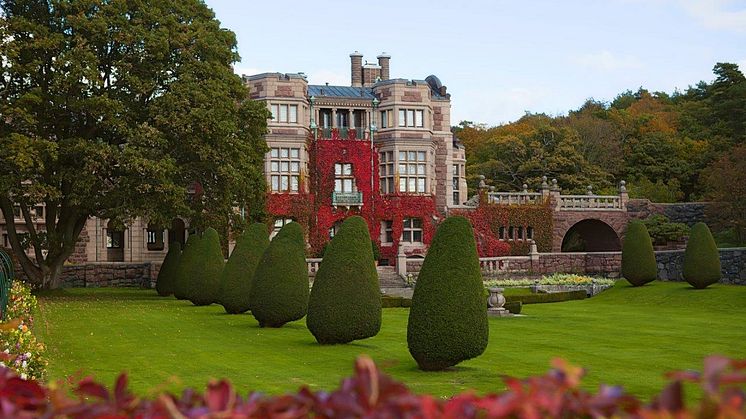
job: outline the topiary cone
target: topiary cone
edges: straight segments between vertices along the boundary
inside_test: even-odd
[[[410,353],[422,370],[441,370],[482,354],[487,347],[489,335],[486,299],[472,226],[466,218],[459,216],[446,218],[439,227],[433,239],[419,274],[414,290],[407,328],[407,340]]]
[[[705,223],[700,222],[693,226],[691,232],[684,255],[683,270],[683,276],[686,281],[695,288],[699,289],[703,289],[719,281],[721,277],[721,267],[719,251],[712,235],[708,227]]]
[[[169,250],[162,264],[157,277],[156,284],[156,291],[161,296],[168,296],[173,294],[176,280],[178,275],[179,261],[181,254],[181,244],[178,242],[174,242],[169,245]]]
[[[624,239],[622,251],[622,275],[628,282],[634,286],[641,286],[657,279],[657,264],[651,239],[647,229],[643,222],[636,220],[628,224]]]
[[[177,299],[182,300],[188,299],[187,288],[187,282],[192,273],[196,269],[194,266],[197,262],[198,254],[198,244],[201,240],[201,236],[197,233],[189,235],[179,259],[179,263],[175,272],[176,275],[174,283],[174,295]]]
[[[221,275],[220,302],[227,313],[232,314],[244,313],[250,309],[250,295],[255,271],[266,249],[270,245],[267,227],[264,223],[254,223],[237,238],[235,247]]]
[[[185,287],[187,297],[194,305],[199,306],[210,305],[218,300],[220,288],[220,277],[225,264],[220,242],[219,236],[216,230],[212,228],[208,228],[204,233],[202,237],[197,243],[195,260],[192,264],[192,268],[190,274],[187,278]]]
[[[346,219],[328,246],[314,281],[310,296],[307,326],[318,342],[322,344],[334,344],[345,343],[374,336],[380,331],[382,317],[380,290],[367,223],[362,217],[353,216]]]
[[[250,294],[250,309],[261,327],[280,327],[289,322],[301,319],[306,315],[308,306],[308,270],[305,257],[305,241],[302,227],[297,222],[291,222],[283,227],[270,243],[257,266]]]

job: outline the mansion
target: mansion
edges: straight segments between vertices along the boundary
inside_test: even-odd
[[[307,231],[310,256],[319,256],[343,219],[352,215],[361,215],[368,221],[371,237],[380,251],[382,264],[393,263],[400,251],[408,255],[424,254],[439,222],[448,214],[449,209],[461,206],[468,199],[465,175],[465,151],[451,132],[450,95],[437,77],[432,75],[422,79],[391,78],[390,73],[390,55],[380,54],[376,63],[363,62],[363,55],[356,51],[350,55],[351,81],[350,86],[310,85],[304,73],[265,73],[243,77],[253,99],[264,102],[271,113],[266,141],[269,148],[264,167],[268,189],[267,210],[276,231],[291,220],[301,223]],[[82,234],[71,262],[146,262],[163,260],[170,242],[185,242],[189,227],[187,221],[176,219],[165,229],[156,227],[139,218],[121,230],[105,220],[90,218]],[[44,225],[44,206],[33,208],[32,215],[42,230]],[[10,247],[3,219],[0,213],[0,246]],[[16,225],[22,235],[24,228],[19,208]]]

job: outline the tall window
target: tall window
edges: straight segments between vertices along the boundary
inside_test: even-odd
[[[272,148],[270,152],[270,174],[271,180],[270,184],[272,192],[298,192],[300,188],[299,182],[300,180],[300,148]]]
[[[392,110],[386,110],[380,112],[381,120],[380,125],[381,123],[381,128],[389,128],[393,127],[393,114]]]
[[[461,202],[460,186],[461,170],[460,171],[461,166],[457,164],[453,164],[453,176],[452,180],[453,188],[453,204],[456,205],[460,204]]]
[[[422,151],[399,151],[398,162],[399,188],[399,192],[414,193],[426,193],[426,152]]]
[[[398,127],[424,127],[424,110],[406,109],[399,109],[399,114]]]
[[[298,105],[276,104],[272,104],[271,107],[272,119],[278,122],[289,123],[298,123]]]
[[[403,223],[402,242],[407,243],[422,243],[423,230],[422,229],[422,220],[418,218],[404,218]]]
[[[116,227],[112,221],[107,222],[106,235],[107,233],[106,242],[107,248],[112,249],[122,249],[124,244],[124,232]]]
[[[148,251],[155,251],[164,249],[164,242],[163,238],[164,230],[154,225],[149,224],[146,233],[146,243]]]
[[[394,151],[379,152],[379,171],[380,193],[383,194],[392,194],[396,192],[395,185],[395,166]]]
[[[393,220],[385,220],[381,222],[381,244],[389,244],[393,243]]]
[[[354,178],[352,170],[352,164],[348,163],[336,163],[335,166],[335,192],[355,192],[355,185]]]
[[[294,221],[293,219],[289,218],[276,218],[274,222],[272,234],[271,232],[270,236],[270,240],[274,238],[285,225],[289,223]]]

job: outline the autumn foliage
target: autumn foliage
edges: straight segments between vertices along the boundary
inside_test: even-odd
[[[47,387],[33,380],[23,380],[7,369],[0,367],[0,403],[4,417],[111,417],[188,418],[221,417],[261,418],[274,417],[297,418],[365,417],[374,418],[410,417],[414,418],[601,417],[636,418],[746,418],[746,395],[742,386],[746,381],[746,360],[737,361],[718,356],[705,358],[703,373],[689,371],[669,373],[670,383],[648,404],[624,392],[621,387],[602,385],[596,393],[580,388],[584,370],[559,360],[553,361],[553,369],[544,375],[525,379],[504,378],[505,392],[480,396],[468,392],[446,399],[413,393],[404,385],[383,374],[369,358],[361,357],[356,362],[353,376],[343,380],[337,390],[313,392],[305,386],[294,394],[270,397],[256,392],[242,398],[227,380],[212,381],[202,393],[187,389],[180,395],[164,393],[152,399],[136,397],[128,388],[128,378],[124,374],[118,377],[112,390],[88,377],[75,384],[58,384]],[[682,383],[696,383],[702,387],[703,398],[693,404],[684,397]]]

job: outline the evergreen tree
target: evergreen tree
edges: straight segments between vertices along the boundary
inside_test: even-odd
[[[200,306],[212,304],[218,300],[220,288],[220,278],[225,264],[224,258],[220,244],[220,239],[216,230],[212,228],[208,228],[197,243],[194,260],[191,273],[186,279],[186,286],[185,290],[187,298],[195,305]]]
[[[410,353],[422,370],[441,370],[482,354],[487,347],[489,335],[486,298],[472,226],[466,218],[458,216],[448,218],[439,226],[422,266],[415,287],[408,321],[407,340]]]
[[[307,264],[305,258],[305,241],[302,227],[297,222],[292,222],[285,225],[270,243],[263,255],[256,269],[250,295],[250,309],[261,327],[280,327],[289,322],[303,318],[307,312],[309,293]]]
[[[266,225],[262,223],[254,223],[236,239],[235,247],[222,273],[221,280],[220,302],[228,314],[236,314],[248,311],[250,307],[250,296],[253,279],[257,266],[270,242]]]
[[[198,260],[199,244],[201,237],[197,232],[188,236],[175,273],[176,275],[174,283],[174,295],[178,300],[188,300],[187,287],[188,278],[190,278],[196,270],[196,266],[199,262]]]
[[[719,281],[721,277],[721,266],[718,248],[710,231],[705,223],[700,222],[693,226],[691,232],[684,255],[683,272],[684,279],[695,288],[699,289],[703,289]]]
[[[156,284],[156,290],[160,296],[168,296],[174,294],[174,288],[178,272],[179,261],[181,254],[181,244],[178,242],[174,242],[169,245],[169,250],[162,264],[157,277]]]
[[[642,221],[636,220],[628,224],[623,244],[622,253],[622,275],[628,282],[634,286],[641,286],[657,279],[657,264],[651,238],[645,225]]]
[[[381,303],[380,290],[367,223],[362,217],[353,216],[346,219],[328,246],[314,281],[310,297],[307,326],[318,342],[322,344],[334,344],[345,343],[374,336],[379,332],[381,325]]]

